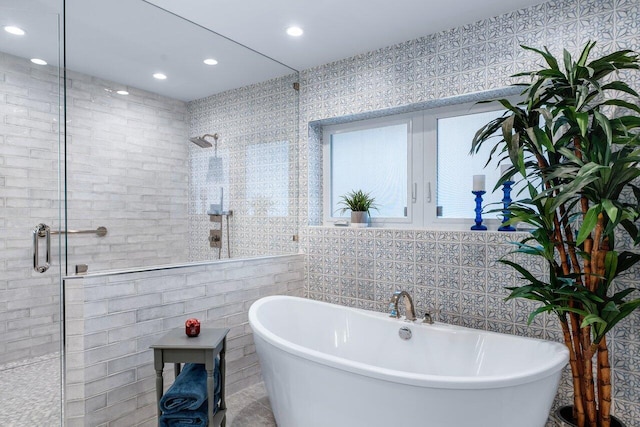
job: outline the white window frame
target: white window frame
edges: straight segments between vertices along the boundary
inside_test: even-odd
[[[375,227],[392,226],[410,227],[414,222],[414,214],[412,210],[412,197],[410,184],[412,175],[415,169],[412,163],[414,145],[413,136],[416,125],[421,128],[421,120],[416,121],[414,117],[416,113],[403,114],[328,126],[323,127],[323,190],[323,221],[325,225],[330,225],[338,221],[344,221],[345,217],[336,217],[331,210],[331,190],[332,186],[331,179],[331,135],[400,124],[407,124],[407,216],[403,218],[386,218],[377,216],[375,210],[371,212],[371,225]]]
[[[487,103],[479,104],[474,102],[429,109],[416,112],[323,127],[323,189],[323,225],[330,225],[345,218],[332,216],[331,207],[331,135],[336,134],[408,122],[407,173],[407,218],[379,218],[372,212],[372,226],[377,227],[414,228],[457,230],[467,230],[474,224],[473,197],[471,193],[471,181],[469,185],[469,202],[470,206],[468,218],[440,218],[436,216],[437,193],[437,119],[468,115],[491,111],[504,112],[504,108],[496,103]],[[501,224],[500,219],[483,219],[483,224],[490,230],[496,230]],[[511,97],[510,101],[515,104],[518,100]],[[491,191],[492,187],[488,184],[487,191]]]
[[[437,217],[437,172],[438,144],[437,125],[438,119],[449,118],[493,111],[500,112],[506,110],[496,103],[466,103],[432,109],[424,111],[426,156],[431,156],[431,161],[425,156],[424,163],[426,186],[431,185],[433,195],[430,202],[426,199],[423,224],[429,228],[453,230],[466,230],[474,224],[475,214],[473,210],[474,197],[471,191],[473,183],[468,182],[469,190],[469,199],[470,209],[468,218],[443,218]],[[483,218],[483,224],[490,230],[496,230],[502,222],[498,219]],[[487,183],[487,192],[493,191],[493,183]]]

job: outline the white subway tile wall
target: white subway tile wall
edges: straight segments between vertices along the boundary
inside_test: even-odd
[[[552,316],[539,316],[529,327],[526,320],[532,305],[524,301],[504,302],[505,287],[516,284],[515,271],[495,261],[513,248],[508,242],[522,236],[507,233],[377,229],[359,230],[320,226],[322,217],[322,125],[442,105],[453,102],[452,97],[469,101],[485,97],[481,91],[499,91],[511,82],[510,74],[536,68],[537,57],[519,47],[523,43],[540,48],[546,45],[556,55],[565,47],[574,53],[589,39],[597,41],[594,57],[622,48],[640,50],[640,1],[555,0],[531,7],[301,71],[300,120],[300,171],[299,204],[301,248],[307,258],[306,291],[310,298],[385,312],[391,292],[404,288],[413,294],[419,311],[436,310],[439,320],[477,328],[561,341],[558,323]],[[616,328],[610,337],[615,395],[614,412],[631,425],[640,425],[640,367],[636,361],[639,345],[640,313],[636,312]],[[570,402],[571,388],[567,378],[561,385],[555,405]],[[637,73],[623,73],[633,87],[640,90],[640,79]],[[637,268],[625,278],[637,288],[640,272]],[[540,265],[537,271],[543,276],[545,267]],[[470,197],[470,216],[474,202]]]
[[[130,88],[126,98],[112,91],[119,84],[68,71],[67,90],[67,186],[68,228],[77,230],[107,226],[108,236],[72,235],[68,237],[68,264],[71,272],[76,264],[87,264],[92,271],[183,262],[188,259],[188,225],[187,204],[188,182],[188,139],[185,102]],[[43,275],[32,270],[32,229],[42,221],[57,230],[59,213],[58,148],[59,77],[57,68],[36,66],[28,60],[0,53],[1,92],[0,97],[0,162],[2,166],[0,202],[3,212],[0,227],[2,233],[0,269],[3,273],[0,282],[0,364],[59,351],[59,254],[58,236],[52,236],[52,268]]]
[[[188,219],[187,208],[189,175],[188,164],[189,143],[188,139],[186,103],[133,88],[128,88],[129,96],[118,95],[114,91],[122,85],[77,73],[70,72],[67,81],[67,191],[68,225],[70,229],[94,229],[100,226],[107,226],[108,234],[104,237],[89,235],[69,235],[68,240],[69,265],[71,269],[77,264],[88,264],[89,272],[183,262],[188,259]]]
[[[39,223],[46,223],[54,229],[58,227],[58,143],[59,79],[56,68],[34,66],[30,61],[0,52],[0,211],[0,296],[0,364],[36,357],[59,351],[60,347],[59,309],[60,297],[57,239],[52,240],[52,268],[44,274],[33,271],[33,254],[32,231]],[[44,245],[42,245],[40,262],[44,264]]]
[[[248,310],[251,304],[261,297],[279,294],[304,296],[304,257],[299,254],[243,260],[225,260],[220,262],[125,274],[107,274],[65,280],[67,305],[66,316],[67,338],[66,373],[67,377],[66,426],[156,426],[155,373],[153,366],[153,352],[148,347],[170,329],[183,327],[186,318],[195,317],[201,320],[203,327],[224,327],[230,329],[227,344],[227,392],[232,393],[260,381],[261,375],[248,318]],[[165,386],[172,384],[173,374],[171,366],[167,365],[165,371]]]

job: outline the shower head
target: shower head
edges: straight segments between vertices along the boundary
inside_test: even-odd
[[[189,140],[202,148],[207,148],[212,147],[212,144],[208,141],[205,139],[208,137],[213,137],[217,146],[217,141],[219,137],[217,133],[213,133],[215,134],[207,134],[200,136],[190,138]]]

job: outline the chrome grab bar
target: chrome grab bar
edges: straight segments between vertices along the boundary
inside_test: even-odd
[[[50,265],[51,255],[50,246],[50,234],[51,236],[50,228],[48,225],[41,223],[36,226],[33,230],[33,244],[34,248],[33,255],[33,266],[34,270],[40,273],[43,273],[49,269]],[[38,240],[39,236],[46,237],[46,248],[45,263],[42,265],[39,264],[39,249]]]
[[[56,231],[51,231],[50,233],[51,235],[66,234],[95,234],[99,237],[104,237],[107,233],[107,228],[102,226],[101,226],[94,230],[78,230]],[[39,237],[45,237],[45,232],[39,232]]]

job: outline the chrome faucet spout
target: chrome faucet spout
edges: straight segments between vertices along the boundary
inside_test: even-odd
[[[424,315],[422,322],[422,323],[433,324],[434,322],[433,316],[431,313],[427,312]]]
[[[405,310],[405,315],[406,319],[412,321],[416,320],[415,308],[412,300],[409,294],[405,291],[395,291],[392,296],[389,303],[390,317],[400,318],[398,307],[399,301],[404,298]]]

